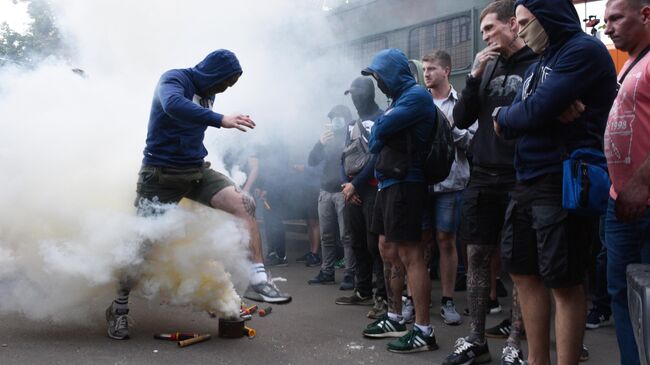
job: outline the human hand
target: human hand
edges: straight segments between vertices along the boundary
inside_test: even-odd
[[[355,205],[362,205],[362,201],[360,197],[356,192],[355,195],[354,193],[350,199],[350,202]]]
[[[333,131],[329,130],[327,130],[321,135],[320,139],[320,143],[323,145],[327,144],[327,143],[333,139],[334,135]]]
[[[246,132],[245,126],[250,129],[253,129],[256,125],[252,119],[247,115],[239,115],[224,115],[221,123],[221,127],[230,129],[231,128],[235,128],[241,131]]]
[[[562,123],[567,124],[579,118],[584,111],[585,111],[586,107],[580,100],[575,100],[558,118]]]
[[[303,164],[294,164],[293,167],[294,170],[298,172],[304,172],[305,168],[305,165]]]
[[[493,127],[496,135],[500,137],[501,137],[501,128],[499,124],[497,123],[496,119],[493,119]]]
[[[617,219],[626,222],[631,222],[637,220],[643,216],[647,208],[647,203],[650,198],[650,186],[639,179],[635,177],[632,177],[618,194],[615,204],[615,211]]]
[[[472,77],[477,78],[481,78],[488,62],[498,57],[500,53],[498,51],[500,47],[497,43],[492,43],[484,49],[476,54],[471,73]]]
[[[345,202],[347,203],[352,197],[355,193],[355,188],[353,184],[348,182],[349,183],[342,184],[342,193],[344,197]]]

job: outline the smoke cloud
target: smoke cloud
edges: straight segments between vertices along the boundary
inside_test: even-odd
[[[317,1],[172,2],[148,1],[91,1],[58,0],[53,2],[59,27],[77,53],[73,64],[51,58],[30,72],[8,67],[0,70],[0,169],[3,173],[0,200],[0,313],[20,313],[33,320],[71,320],[82,322],[103,309],[114,295],[118,280],[127,272],[140,278],[138,292],[145,297],[228,315],[237,314],[239,296],[248,281],[247,234],[240,222],[228,214],[185,202],[179,207],[169,207],[163,216],[154,218],[136,217],[133,205],[137,172],[141,161],[152,94],[158,78],[166,69],[192,67],[213,49],[226,48],[236,53],[245,72],[237,85],[216,98],[214,110],[224,114],[247,113],[255,120],[259,127],[247,133],[230,130],[209,129],[205,141],[210,153],[207,159],[222,172],[221,154],[231,146],[246,147],[278,139],[297,147],[315,143],[330,106],[345,102],[342,92],[359,72],[335,52],[325,52],[335,41]],[[72,67],[82,68],[88,77],[82,77],[70,71]],[[245,177],[240,172],[235,179],[241,183]]]

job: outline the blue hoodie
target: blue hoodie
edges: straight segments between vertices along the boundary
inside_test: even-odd
[[[516,138],[515,165],[518,180],[528,180],[549,173],[561,173],[563,153],[584,147],[603,148],[603,137],[608,114],[616,94],[616,73],[612,59],[603,43],[582,31],[578,15],[570,0],[518,0],[515,6],[523,5],[535,15],[549,37],[549,45],[538,62],[533,64],[526,73],[522,88],[511,106],[500,109],[497,120],[505,138]],[[558,118],[575,100],[581,100],[587,108],[578,119],[567,124],[561,123]]]
[[[401,180],[386,178],[376,171],[376,176],[379,181],[379,188],[385,188],[397,183],[408,182],[424,182],[423,165],[428,139],[437,119],[436,111],[433,100],[427,90],[417,84],[410,71],[407,58],[399,49],[386,49],[378,53],[373,59],[370,66],[362,74],[376,73],[385,86],[384,93],[393,100],[392,104],[376,121],[372,128],[369,143],[370,151],[375,154],[379,153],[386,144],[406,152],[406,139],[407,133],[411,135],[412,150],[411,163],[406,176]]]
[[[218,84],[234,76],[243,73],[235,54],[227,50],[218,50],[211,53],[202,61],[193,68],[169,70],[162,75],[155,90],[150,115],[143,161],[144,165],[174,167],[200,166],[208,152],[203,144],[205,130],[210,126],[220,128],[223,115],[214,112],[210,109],[214,100],[214,95],[205,95],[205,91]]]

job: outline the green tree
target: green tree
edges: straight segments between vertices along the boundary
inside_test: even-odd
[[[10,63],[14,63],[26,67],[32,67],[44,58],[51,56],[55,56],[67,58],[67,51],[55,22],[55,17],[51,10],[50,3],[48,0],[18,0],[27,4],[27,12],[31,20],[28,29],[23,33],[19,33],[14,30],[5,22],[0,25],[0,66]]]

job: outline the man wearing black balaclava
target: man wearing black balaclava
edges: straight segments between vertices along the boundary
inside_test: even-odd
[[[320,226],[322,255],[322,262],[321,269],[316,277],[308,280],[308,284],[333,284],[335,268],[337,242],[340,242],[344,250],[345,272],[343,281],[341,285],[341,290],[352,290],[354,286],[354,273],[355,269],[354,256],[352,252],[350,237],[343,218],[344,200],[341,193],[340,162],[341,155],[343,151],[347,126],[352,119],[350,109],[343,105],[336,105],[328,114],[329,122],[325,124],[325,130],[311,151],[308,160],[309,166],[316,166],[322,164],[322,171],[319,197],[318,202],[318,214]]]
[[[352,248],[356,261],[356,285],[354,295],[339,298],[334,302],[341,305],[357,305],[370,304],[372,300],[372,283],[373,271],[376,276],[376,289],[373,308],[368,312],[368,317],[375,319],[386,313],[385,299],[386,295],[383,273],[383,265],[378,246],[378,236],[370,231],[370,226],[377,189],[377,181],[373,175],[376,157],[369,153],[366,148],[368,160],[360,171],[351,173],[345,170],[345,162],[341,170],[344,182],[342,193],[346,203],[345,208],[346,223],[350,232],[352,241]],[[348,125],[345,147],[351,146],[355,141],[367,147],[367,137],[374,122],[383,112],[375,102],[375,87],[371,79],[367,77],[357,77],[344,95],[350,95],[360,118],[353,121]]]

